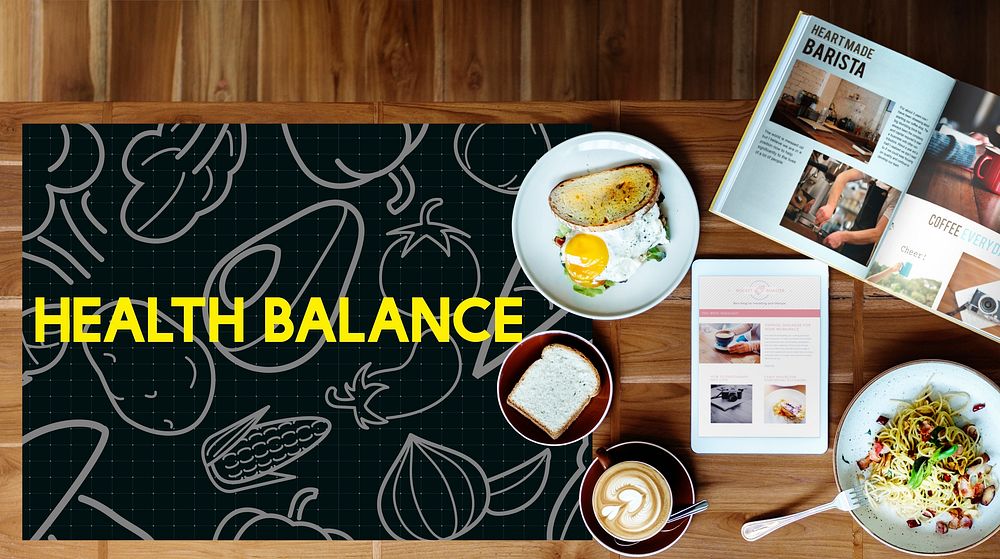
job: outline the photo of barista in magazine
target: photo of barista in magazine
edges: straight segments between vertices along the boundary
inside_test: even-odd
[[[901,191],[879,180],[815,150],[808,161],[779,225],[807,239],[823,245],[861,264],[867,264],[876,244],[882,237],[900,198]]]
[[[1000,134],[1000,96],[959,81],[891,50],[811,16],[800,14],[717,194],[711,211],[912,303],[1000,342]]]

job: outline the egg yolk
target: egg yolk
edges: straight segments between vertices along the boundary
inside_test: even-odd
[[[609,259],[609,253],[606,243],[599,237],[587,234],[577,234],[568,241],[564,249],[566,270],[569,276],[575,283],[587,287],[596,287],[604,283],[595,279],[607,266]]]

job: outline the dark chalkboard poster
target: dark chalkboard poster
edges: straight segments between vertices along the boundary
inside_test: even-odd
[[[534,290],[519,269],[509,238],[511,210],[520,181],[536,159],[554,144],[586,131],[585,125],[168,125],[24,125],[23,198],[23,536],[36,539],[451,539],[571,539],[588,537],[575,508],[578,482],[591,451],[590,440],[557,449],[526,442],[505,423],[496,403],[495,375],[509,343],[435,339],[428,331],[420,342],[401,343],[391,331],[373,343],[327,341],[316,331],[299,342],[273,343],[262,340],[266,297],[289,300],[292,319],[300,319],[310,298],[319,297],[354,331],[368,332],[383,298],[394,297],[405,321],[413,314],[411,299],[522,297],[523,334],[560,327],[589,337],[590,323],[552,306]],[[35,341],[36,297],[45,297],[45,314],[59,313],[59,297],[98,297],[102,305],[87,310],[108,325],[119,297],[131,298],[138,321],[175,334],[173,342],[137,343],[126,330],[112,342],[61,342],[56,327],[47,328],[43,341]],[[236,297],[244,297],[244,340],[238,344],[224,325],[218,342],[210,342],[206,309],[192,311],[192,341],[180,339],[185,318],[170,297],[215,297],[227,315]],[[471,331],[490,328],[493,308],[469,310],[464,320]],[[153,296],[160,302],[154,314],[147,301]],[[349,309],[336,307],[341,296],[349,299]]]

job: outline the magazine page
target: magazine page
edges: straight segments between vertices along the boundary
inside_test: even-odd
[[[856,277],[865,277],[871,257],[917,167],[938,118],[955,82],[952,78],[900,54],[813,17],[799,17],[716,198],[711,210]]]
[[[935,310],[995,339],[1000,339],[1000,316],[997,303],[1000,298],[1000,147],[1000,96],[964,83],[957,83],[929,141],[924,155],[886,235],[873,257],[867,280],[901,297]]]

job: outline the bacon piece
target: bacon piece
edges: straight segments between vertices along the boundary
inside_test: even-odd
[[[949,530],[949,525],[942,521],[938,521],[936,524],[936,532],[940,534],[946,534]]]
[[[966,528],[971,529],[973,525],[973,521],[972,517],[968,515],[963,515],[960,520],[960,528]]]
[[[856,462],[860,470],[867,470],[871,463],[871,459],[867,455]]]
[[[965,498],[972,498],[975,496],[975,492],[974,487],[969,480],[968,476],[962,476],[958,481],[956,485],[957,493],[960,497]]]
[[[976,403],[972,408],[972,412],[977,412],[985,408],[987,404],[983,403]]]
[[[981,500],[983,506],[988,506],[993,500],[995,496],[996,488],[994,485],[992,485],[984,489]]]
[[[880,415],[875,421],[881,425],[886,425],[889,420],[889,418],[885,416]]]
[[[907,526],[910,528],[915,528],[919,526],[920,526],[920,522],[917,520],[913,519],[909,519],[905,522],[907,522]]]

